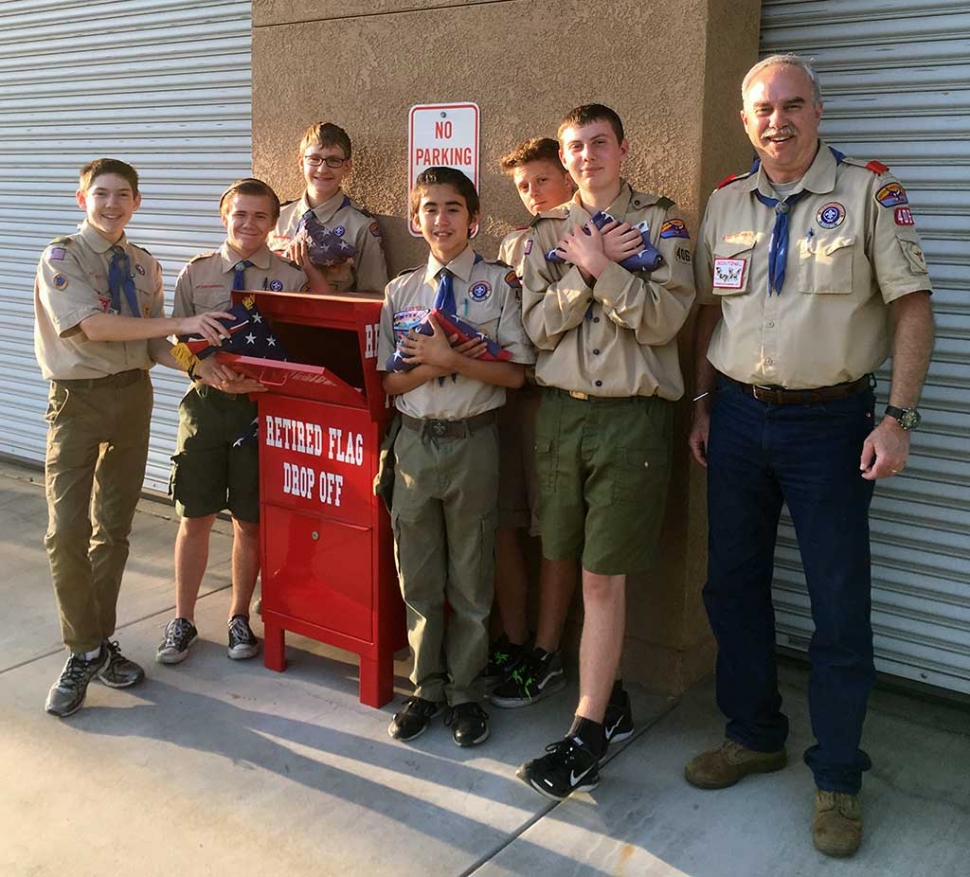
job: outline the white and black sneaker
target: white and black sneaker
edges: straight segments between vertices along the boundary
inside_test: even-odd
[[[168,623],[165,628],[164,639],[157,649],[156,654],[156,661],[165,664],[177,664],[186,659],[190,648],[197,638],[197,630],[193,623],[187,618],[177,617]]]
[[[537,647],[511,673],[505,681],[493,690],[490,696],[491,703],[502,708],[515,708],[527,706],[564,689],[565,682],[560,651],[549,652]]]
[[[606,709],[603,721],[606,743],[618,743],[629,738],[633,735],[635,728],[629,695],[624,689],[620,703],[610,702]]]
[[[554,800],[562,800],[575,791],[589,791],[596,788],[599,782],[599,760],[579,736],[571,735],[546,747],[547,755],[525,763],[518,769],[516,775],[542,795]]]
[[[232,617],[229,622],[228,631],[228,658],[236,660],[249,659],[256,656],[259,651],[259,641],[251,630],[247,616],[240,614]]]

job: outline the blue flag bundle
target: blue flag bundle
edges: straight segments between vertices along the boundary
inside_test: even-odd
[[[452,314],[433,308],[429,311],[421,308],[413,308],[394,315],[393,327],[396,341],[400,342],[411,331],[428,336],[434,334],[429,318],[434,317],[443,332],[450,338],[456,337],[451,346],[456,346],[473,339],[484,340],[486,344],[486,351],[480,358],[485,361],[508,361],[512,355],[472,324],[465,321]],[[387,370],[393,372],[408,371],[416,367],[417,363],[413,363],[396,347],[395,351],[388,359],[386,365]]]
[[[336,266],[354,257],[357,252],[357,248],[322,223],[311,213],[302,224],[307,238],[309,258],[314,265],[323,268]]]
[[[633,226],[640,231],[644,247],[640,252],[628,257],[619,263],[624,268],[630,271],[655,271],[661,263],[663,258],[659,251],[651,244],[649,237],[649,225],[645,221]],[[614,217],[605,211],[601,211],[592,216],[590,222],[598,229],[602,229],[606,224],[616,221]],[[561,262],[566,261],[557,249],[552,249],[546,255],[546,261]],[[584,226],[585,233],[590,234],[588,228]]]

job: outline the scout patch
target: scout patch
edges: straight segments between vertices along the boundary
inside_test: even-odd
[[[61,290],[66,289],[68,285],[68,279],[64,275],[60,274],[56,274],[52,279],[52,284],[56,289]]]
[[[914,218],[909,207],[896,207],[894,214],[894,218],[895,224],[902,226],[914,226],[915,222]]]
[[[145,267],[141,264],[136,264],[135,269],[138,274],[143,276],[147,273]]]
[[[484,302],[489,298],[491,291],[490,285],[483,280],[472,285],[469,290],[469,294],[474,301],[479,302]]]
[[[338,237],[342,237],[345,233],[345,228],[341,225],[337,225],[333,230],[333,234]]]
[[[66,250],[62,247],[52,247],[48,252],[48,257],[50,261],[59,261],[64,259],[66,255]]]
[[[689,233],[684,222],[679,219],[668,219],[662,224],[659,236],[664,239],[673,238],[682,238],[689,239]]]
[[[908,198],[902,185],[897,182],[891,182],[882,187],[876,194],[876,200],[882,205],[886,207],[893,207],[908,204]]]
[[[747,259],[715,258],[713,269],[713,288],[742,289]]]
[[[819,226],[826,229],[832,229],[838,227],[844,221],[846,213],[844,206],[837,202],[829,202],[821,207],[817,213],[816,219]]]
[[[507,285],[514,289],[521,289],[521,283],[515,271],[513,270],[507,273],[505,277],[505,281]]]
[[[279,292],[283,290],[283,282],[277,279],[270,282],[269,287],[271,291]]]
[[[526,243],[524,249],[524,255],[530,255],[533,243],[533,239],[529,238]]]
[[[375,221],[370,224],[369,229],[369,233],[376,238],[381,238],[380,228],[378,222]]]

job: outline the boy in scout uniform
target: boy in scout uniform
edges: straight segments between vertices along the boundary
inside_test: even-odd
[[[234,373],[209,356],[189,369],[193,382],[180,403],[177,448],[173,458],[172,491],[181,520],[175,547],[176,617],[168,623],[155,660],[171,665],[183,661],[198,635],[193,616],[208,557],[210,533],[218,513],[228,507],[232,520],[232,597],[228,626],[228,657],[243,660],[257,655],[260,646],[249,625],[249,608],[260,566],[258,448],[255,442],[238,441],[249,429],[258,412],[248,394],[265,388]],[[243,179],[233,184],[220,198],[220,215],[228,236],[220,249],[196,256],[183,269],[176,282],[174,314],[181,315],[203,314],[230,308],[232,290],[299,291],[307,287],[307,273],[273,253],[265,243],[279,216],[280,203],[273,189],[258,179]]]
[[[782,504],[787,503],[798,538],[815,627],[810,648],[809,708],[816,742],[804,753],[817,785],[812,839],[819,850],[832,856],[852,855],[861,843],[862,825],[858,796],[870,759],[860,746],[868,695],[875,678],[870,610],[870,561],[868,511],[875,480],[899,474],[909,457],[909,431],[920,424],[915,407],[928,366],[933,336],[929,276],[905,190],[883,164],[849,159],[817,137],[823,102],[814,71],[799,57],[790,55],[769,57],[750,70],[743,83],[741,119],[759,158],[748,173],[726,179],[709,199],[695,267],[700,308],[696,325],[696,392],[690,446],[697,461],[708,468],[709,568],[703,597],[718,645],[717,703],[728,719],[723,744],[692,759],[685,768],[689,783],[704,789],[729,787],[748,774],[778,770],[786,765],[787,718],[781,711],[774,658],[775,635],[771,593],[776,532]],[[872,374],[893,352],[890,406],[876,425]]]
[[[102,157],[82,167],[76,198],[86,217],[78,233],[54,240],[42,254],[35,278],[35,351],[43,376],[51,382],[47,415],[48,433],[45,475],[49,520],[45,541],[57,600],[63,641],[70,653],[61,675],[49,691],[45,710],[63,718],[80,709],[90,682],[97,678],[110,687],[127,687],[145,678],[142,668],[122,655],[118,643],[110,639],[115,630],[117,598],[129,550],[128,539],[145,472],[153,397],[148,371],[157,360],[173,364],[165,336],[175,333],[200,333],[216,345],[223,333],[217,314],[191,317],[163,318],[162,268],[149,253],[126,240],[125,228],[141,202],[136,170],[122,161]]]
[[[655,555],[665,507],[670,468],[673,403],[684,393],[675,338],[693,303],[689,235],[668,198],[637,192],[621,178],[621,167],[629,148],[619,116],[607,107],[595,104],[578,107],[565,116],[558,133],[561,159],[579,188],[571,203],[543,213],[535,220],[523,278],[523,323],[539,352],[535,373],[542,390],[536,445],[543,555],[553,560],[581,560],[585,616],[580,651],[580,696],[573,723],[565,738],[549,746],[547,755],[521,765],[517,775],[541,793],[555,800],[598,784],[598,766],[612,734],[623,728],[622,705],[605,725],[608,705],[626,701],[616,683],[625,629],[625,587],[627,574],[647,567]],[[625,268],[620,264],[639,254],[637,266],[650,254],[649,267]],[[597,229],[600,211],[606,211],[613,219]]]
[[[507,708],[526,706],[565,688],[559,649],[560,638],[575,587],[576,565],[574,560],[554,561],[543,557],[540,568],[538,628],[534,644],[530,643],[526,607],[529,576],[518,530],[525,529],[538,536],[538,488],[535,467],[535,419],[540,397],[533,376],[521,390],[507,393],[506,403],[499,412],[500,459],[499,524],[496,534],[496,601],[504,632],[491,646],[485,681],[493,687],[489,698],[494,705]],[[559,158],[558,142],[550,138],[536,138],[526,141],[501,159],[501,169],[511,178],[525,207],[533,217],[570,199],[576,187]],[[521,277],[530,227],[515,230],[501,241],[498,259],[512,266]]]
[[[279,220],[270,242],[271,248],[306,268],[309,258],[305,236],[299,234],[308,217],[312,215],[334,235],[353,247],[353,255],[323,269],[327,284],[324,292],[364,291],[381,292],[389,281],[379,225],[375,217],[354,203],[342,190],[341,184],[352,168],[351,140],[343,129],[333,123],[314,123],[305,131],[299,147],[299,166],[307,187],[301,199],[285,202],[282,206]]]
[[[493,597],[494,555],[498,470],[496,411],[505,401],[505,389],[522,386],[525,366],[534,360],[532,348],[522,329],[518,280],[505,264],[484,261],[468,244],[470,229],[479,221],[480,207],[474,184],[459,170],[436,167],[422,171],[411,194],[411,212],[431,250],[427,266],[406,272],[388,284],[381,319],[378,367],[384,371],[396,345],[413,369],[385,374],[384,390],[394,398],[402,423],[394,445],[395,481],[391,513],[400,583],[407,610],[409,640],[413,653],[415,691],[389,725],[389,735],[402,741],[415,739],[447,704],[455,744],[466,747],[483,742],[489,736],[488,717],[481,707],[481,676],[488,657],[487,621]],[[454,348],[429,311],[434,307],[474,325],[512,355],[506,362],[481,359],[486,343],[473,340]],[[434,332],[429,336],[405,329],[427,318]],[[446,625],[445,602],[451,609]]]

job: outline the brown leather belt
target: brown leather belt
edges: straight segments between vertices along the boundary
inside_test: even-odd
[[[496,410],[489,410],[473,417],[460,420],[442,420],[417,418],[401,413],[402,425],[416,432],[429,434],[436,438],[462,438],[497,421]]]
[[[866,375],[856,381],[823,387],[807,389],[789,389],[773,386],[764,386],[741,383],[725,376],[728,381],[747,395],[767,404],[779,405],[814,404],[847,398],[871,388],[870,375]]]
[[[148,373],[143,369],[133,369],[98,378],[86,379],[53,379],[53,382],[68,389],[77,390],[88,390],[104,388],[120,388],[135,383]]]

